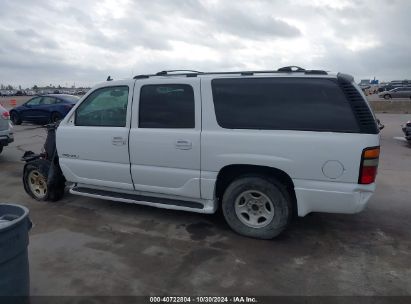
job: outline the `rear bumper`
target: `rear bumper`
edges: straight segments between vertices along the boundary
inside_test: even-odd
[[[369,199],[370,199],[376,188],[375,183],[368,185],[364,185],[345,183],[329,182],[298,180],[294,180],[295,190],[297,200],[298,214],[300,216],[304,216],[311,212],[344,213],[348,214],[357,213],[363,210],[366,206]]]

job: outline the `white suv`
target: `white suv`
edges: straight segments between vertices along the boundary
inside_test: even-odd
[[[204,213],[214,213],[220,206],[228,223],[239,234],[266,239],[276,237],[287,225],[294,214],[304,216],[311,212],[355,213],[362,210],[375,190],[375,183],[379,154],[379,130],[374,116],[363,94],[350,76],[315,70],[294,69],[288,67],[275,71],[261,71],[204,73],[192,71],[166,71],[151,75],[140,75],[130,80],[110,81],[97,85],[84,96],[63,120],[57,130],[58,162],[66,180],[72,183],[70,192],[74,194],[123,202]],[[36,199],[47,199],[46,190],[43,196]],[[48,194],[56,190],[50,188]]]

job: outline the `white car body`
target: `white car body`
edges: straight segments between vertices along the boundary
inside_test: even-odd
[[[366,134],[287,130],[223,129],[217,122],[213,100],[212,79],[245,77],[240,75],[210,75],[196,77],[175,76],[159,76],[128,80],[105,82],[94,87],[81,99],[62,121],[57,131],[57,148],[60,166],[67,181],[74,183],[73,193],[93,197],[203,213],[213,213],[217,208],[216,185],[219,173],[226,168],[239,165],[267,167],[282,171],[290,177],[294,186],[298,216],[304,216],[311,212],[356,213],[362,210],[375,190],[375,183],[364,185],[358,183],[361,155],[365,148],[379,146],[379,134]],[[151,84],[187,84],[193,88],[195,100],[195,127],[190,129],[162,129],[138,128],[140,87]],[[125,86],[129,88],[126,125],[122,127],[76,126],[74,116],[77,109],[95,90],[110,86]],[[251,77],[296,77],[291,73],[274,73],[267,75],[255,75]],[[300,75],[297,77],[336,79],[337,75]],[[76,189],[90,189],[83,192]]]
[[[14,141],[13,128],[10,122],[9,117],[8,111],[0,105],[0,153],[3,149],[3,147]]]

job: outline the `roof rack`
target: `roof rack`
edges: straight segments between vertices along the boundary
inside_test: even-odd
[[[306,70],[300,67],[294,66],[286,66],[288,67],[283,67],[276,70],[268,70],[246,71],[239,71],[217,72],[203,72],[192,70],[171,70],[161,71],[154,74],[148,74],[138,75],[132,78],[135,79],[143,79],[151,77],[160,76],[177,76],[196,77],[199,75],[231,75],[252,76],[255,74],[262,74],[285,73],[303,73],[309,75],[328,75],[327,71],[319,70]]]
[[[296,66],[288,66],[280,68],[276,71],[283,72],[303,72],[307,71],[303,68]]]
[[[192,70],[166,70],[159,72],[154,75],[160,76],[164,76],[168,75],[172,73],[180,72],[184,72],[188,74],[189,73],[200,74],[204,73],[203,72]]]

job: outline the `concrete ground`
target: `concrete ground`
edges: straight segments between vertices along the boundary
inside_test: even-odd
[[[25,149],[40,150],[46,132],[37,126],[27,125],[15,127],[15,142],[0,155],[0,202],[18,203],[29,207],[34,225],[30,233],[31,295],[283,295],[411,295],[411,147],[401,139],[400,124],[411,119],[411,115],[398,115],[382,114],[378,116],[386,126],[382,133],[382,150],[377,191],[363,212],[355,215],[313,214],[295,220],[287,231],[273,241],[254,240],[237,235],[228,228],[221,215],[204,215],[159,209],[67,195],[62,201],[55,203],[37,202],[24,193],[21,180],[23,165],[19,159]]]

